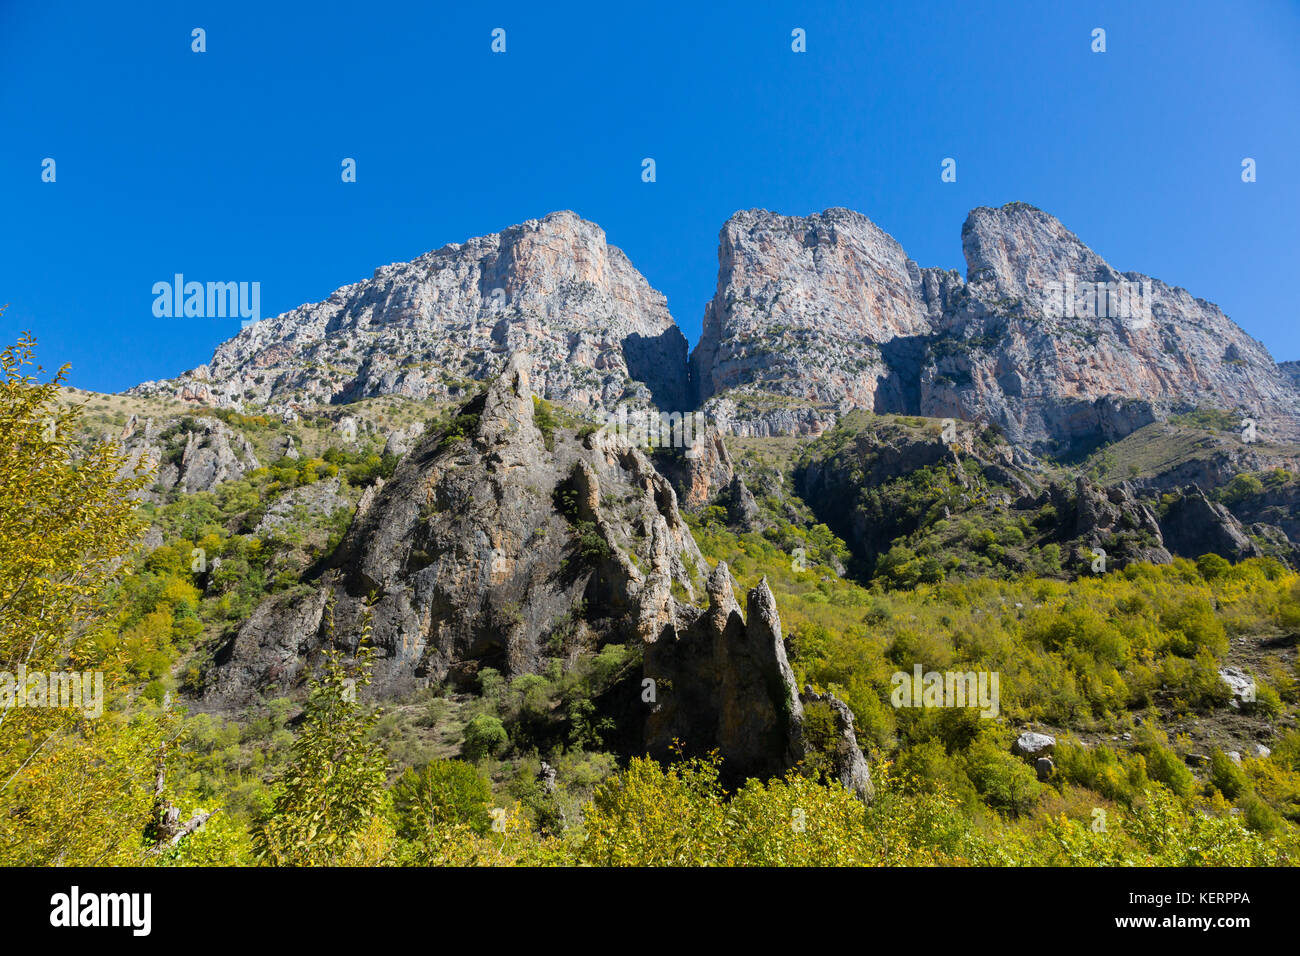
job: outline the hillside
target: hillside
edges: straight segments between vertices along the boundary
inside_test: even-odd
[[[21,381],[14,357],[5,396],[15,451],[0,467],[14,504],[0,516],[4,579],[21,582],[34,560],[75,611],[32,660],[99,668],[110,676],[109,723],[66,737],[118,771],[127,803],[112,820],[164,864],[725,863],[1233,865],[1295,863],[1300,845],[1300,451],[1294,379],[1214,306],[1136,273],[1117,273],[1045,212],[1015,204],[972,211],[963,234],[968,276],[921,268],[865,216],[839,208],[806,218],[739,212],[723,228],[718,289],[691,357],[662,299],[595,225],[561,212],[388,267],[320,302],[249,327],[193,372],[110,396]],[[36,747],[35,726],[0,763],[23,782],[10,796],[10,823],[53,810],[29,846],[18,823],[0,831],[6,861],[83,860],[75,807],[50,796],[62,764]],[[1066,272],[1082,281],[1150,284],[1151,316],[1056,316],[1047,287]],[[0,650],[16,661],[31,641],[14,622]],[[664,429],[629,427],[628,412],[651,412]],[[702,427],[687,433],[681,414],[699,410]],[[56,502],[48,487],[81,489]],[[112,860],[135,859],[119,840]]]

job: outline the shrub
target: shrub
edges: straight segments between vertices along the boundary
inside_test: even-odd
[[[1228,800],[1235,800],[1249,789],[1249,781],[1241,767],[1220,750],[1211,754],[1210,781]]]
[[[534,424],[539,430],[543,436],[545,446],[548,450],[552,450],[554,446],[554,435],[558,422],[553,407],[551,403],[534,395],[532,399],[534,412],[533,417]]]
[[[972,783],[988,805],[1016,815],[1027,812],[1037,800],[1044,787],[1037,779],[1035,772],[1027,763],[998,746],[986,736],[975,743],[966,754],[966,772]]]
[[[1195,778],[1182,760],[1175,752],[1164,746],[1162,741],[1163,735],[1153,731],[1143,735],[1143,739],[1138,748],[1145,760],[1148,774],[1154,780],[1164,784],[1177,795],[1184,798],[1190,797],[1195,787]]]
[[[491,824],[489,809],[491,790],[488,780],[472,765],[458,760],[435,760],[418,769],[408,768],[393,785],[393,806],[398,835],[406,839],[416,840],[428,835],[434,827],[465,825],[480,835],[488,832]]]
[[[462,749],[465,756],[472,760],[479,760],[486,756],[493,756],[502,751],[508,743],[508,734],[499,718],[485,714],[479,714],[466,725]]]

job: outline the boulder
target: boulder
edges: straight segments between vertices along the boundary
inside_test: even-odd
[[[1049,735],[1037,732],[1025,731],[1018,736],[1013,746],[1013,752],[1023,756],[1033,757],[1044,756],[1051,753],[1055,746],[1056,742],[1055,738]]]
[[[1221,680],[1229,687],[1235,701],[1239,703],[1247,703],[1255,701],[1256,687],[1253,677],[1241,668],[1236,666],[1227,666],[1218,671]]]

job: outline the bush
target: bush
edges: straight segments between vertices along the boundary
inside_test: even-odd
[[[393,785],[393,808],[398,835],[405,839],[418,840],[428,835],[434,827],[464,825],[481,835],[488,832],[491,824],[489,809],[491,790],[488,780],[472,765],[459,760],[435,760],[418,769],[408,768]]]
[[[1164,746],[1156,731],[1146,735],[1138,748],[1145,760],[1148,774],[1154,780],[1164,784],[1177,795],[1184,798],[1190,797],[1195,787],[1195,778],[1183,761],[1176,753]]]
[[[534,395],[532,399],[534,411],[533,422],[543,436],[544,444],[548,450],[552,450],[554,446],[554,435],[558,422],[553,405],[549,402]]]
[[[999,747],[990,739],[986,737],[976,742],[966,754],[967,775],[988,806],[1017,815],[1028,811],[1037,800],[1044,787],[1037,779],[1035,771],[1025,762]]]
[[[1235,800],[1249,789],[1249,781],[1242,768],[1224,753],[1216,750],[1211,756],[1210,773],[1210,781],[1228,800]]]
[[[485,714],[481,714],[470,720],[465,729],[462,750],[465,756],[472,760],[479,760],[486,756],[493,756],[502,751],[508,743],[508,734],[499,718]]]

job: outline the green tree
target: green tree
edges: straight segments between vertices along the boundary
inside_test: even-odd
[[[492,715],[480,714],[471,720],[466,726],[464,735],[463,752],[470,760],[478,760],[485,756],[498,754],[508,743],[508,736],[500,719]]]
[[[338,650],[331,648],[317,677],[313,679],[302,725],[292,744],[289,764],[278,779],[278,791],[271,810],[255,834],[255,850],[259,860],[274,865],[337,865],[366,855],[373,841],[382,839],[377,823],[385,808],[387,796],[384,786],[389,766],[382,746],[369,738],[379,715],[360,703],[356,691],[368,684],[372,661],[369,647],[360,647],[352,667],[346,667]],[[363,628],[363,643],[370,627]]]

